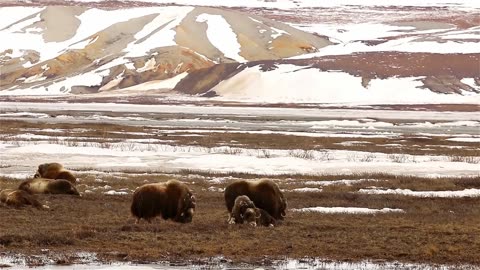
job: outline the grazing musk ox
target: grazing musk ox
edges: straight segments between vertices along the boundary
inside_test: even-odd
[[[155,217],[161,215],[164,220],[171,219],[176,222],[184,223],[188,223],[192,221],[196,204],[196,200],[190,189],[182,182],[175,180],[170,180],[164,183],[146,184],[140,187],[134,192],[131,207],[131,212],[134,217],[136,217],[136,224],[143,218],[149,222]]]
[[[46,163],[39,165],[37,171],[34,176],[34,178],[60,179],[63,179],[75,184],[77,180],[75,176],[69,171],[63,168],[65,167],[59,163]]]
[[[287,202],[279,188],[272,180],[264,179],[256,180],[251,181],[241,180],[236,181],[228,185],[225,189],[224,195],[226,206],[230,214],[230,219],[232,216],[232,210],[235,203],[235,200],[238,196],[245,195],[252,200],[255,206],[264,210],[276,220],[282,220],[286,214]]]
[[[80,196],[80,194],[73,184],[67,180],[59,179],[34,178],[29,180],[24,181],[20,184],[18,189],[23,190],[31,194],[63,194],[76,195]]]
[[[34,207],[41,209],[48,209],[49,207],[45,205],[43,205],[32,195],[25,191],[21,190],[7,189],[5,189],[0,192],[0,202],[6,204],[7,206],[20,207],[28,205],[32,205]]]

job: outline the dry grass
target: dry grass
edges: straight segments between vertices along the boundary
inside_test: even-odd
[[[326,187],[322,192],[301,193],[287,191],[302,185],[306,178],[286,176],[276,178],[288,201],[290,209],[317,206],[333,206],[381,208],[399,208],[405,210],[404,214],[397,213],[372,215],[327,214],[290,212],[282,225],[274,228],[251,228],[247,226],[233,226],[226,223],[227,212],[224,205],[222,193],[209,191],[209,187],[223,188],[227,183],[213,184],[208,181],[220,175],[203,176],[187,173],[177,177],[188,183],[197,197],[198,207],[192,224],[179,224],[158,219],[154,223],[135,225],[129,213],[130,193],[138,186],[147,182],[163,181],[173,176],[167,175],[128,174],[120,175],[80,175],[79,189],[83,192],[87,189],[94,190],[79,197],[43,195],[39,198],[50,205],[52,211],[39,211],[31,208],[15,209],[0,207],[0,214],[3,218],[0,224],[0,252],[6,251],[27,254],[38,254],[46,248],[53,252],[63,253],[86,251],[98,253],[101,260],[110,261],[152,261],[199,260],[220,255],[234,262],[257,263],[275,259],[312,257],[351,261],[367,259],[396,260],[403,262],[449,263],[468,263],[480,265],[480,260],[477,252],[480,248],[480,231],[477,224],[480,219],[480,208],[471,206],[479,205],[480,198],[420,198],[392,195],[368,195],[351,192],[375,182],[375,186],[407,188],[418,190],[441,190],[480,187],[480,177],[426,179],[415,177],[402,177],[382,174],[309,176],[310,180],[319,181],[345,179],[372,179],[352,185],[334,185]],[[129,195],[108,196],[103,194],[105,184],[114,190],[129,189]],[[0,184],[2,188],[15,187],[19,180],[1,179]],[[76,260],[67,256],[59,261]]]
[[[480,162],[480,151],[477,143],[448,141],[446,136],[422,137],[404,134],[403,136],[388,138],[362,138],[360,143],[344,144],[350,141],[355,142],[359,139],[351,138],[319,137],[296,136],[277,134],[255,134],[247,133],[211,132],[201,133],[194,137],[184,135],[192,135],[187,130],[177,129],[171,134],[171,128],[161,128],[142,126],[134,126],[99,123],[83,123],[75,124],[61,123],[53,124],[23,121],[1,120],[0,129],[0,139],[21,145],[25,142],[34,143],[46,140],[41,138],[33,138],[27,139],[14,136],[27,133],[38,135],[49,136],[48,142],[73,146],[94,146],[104,148],[118,147],[123,151],[130,151],[137,150],[138,143],[134,144],[130,141],[135,139],[150,140],[143,143],[140,150],[163,150],[158,148],[157,144],[167,144],[177,146],[189,146],[204,147],[206,151],[212,151],[211,148],[228,146],[222,153],[235,155],[244,153],[242,148],[260,149],[256,156],[268,158],[272,156],[270,149],[280,149],[289,150],[289,156],[309,159],[313,159],[313,150],[323,152],[319,160],[331,160],[330,150],[345,150],[386,153],[394,163],[415,162],[407,155],[441,155],[450,156],[449,161],[460,161],[475,164]],[[370,162],[376,157],[372,154],[352,157],[353,161]],[[52,133],[47,130],[62,130],[62,133]]]

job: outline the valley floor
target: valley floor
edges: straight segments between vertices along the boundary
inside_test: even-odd
[[[477,252],[480,248],[480,232],[478,228],[480,195],[479,150],[480,141],[478,112],[472,111],[403,111],[393,110],[312,108],[208,107],[157,105],[70,104],[0,103],[0,189],[16,187],[22,180],[33,176],[38,165],[47,162],[61,162],[79,177],[78,188],[83,197],[43,195],[38,198],[50,206],[50,210],[12,209],[0,205],[0,257],[26,255],[21,261],[28,265],[84,263],[88,255],[101,262],[177,262],[270,265],[278,260],[307,258],[354,262],[361,261],[416,263],[473,269],[480,264]],[[228,225],[222,190],[231,180],[269,178],[277,182],[288,201],[287,219],[276,228],[256,228]],[[129,212],[131,196],[135,188],[145,183],[164,181],[172,178],[187,182],[197,197],[197,211],[192,224],[179,224],[159,219],[152,223],[135,224]]]

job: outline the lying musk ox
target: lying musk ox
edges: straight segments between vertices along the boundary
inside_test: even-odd
[[[31,194],[59,194],[80,195],[74,185],[70,182],[66,180],[60,179],[53,179],[37,178],[32,179],[28,180],[22,182],[19,187],[20,190],[23,190]]]
[[[23,190],[5,189],[0,192],[0,202],[5,204],[8,206],[16,207],[20,207],[28,205],[41,209],[45,209],[49,208],[48,206],[44,205],[43,205],[32,195]]]
[[[36,173],[33,178],[61,179],[67,180],[73,184],[75,184],[77,180],[71,172],[65,169],[64,169],[63,165],[62,165],[58,163],[46,163],[39,165]]]
[[[279,188],[272,180],[265,179],[250,181],[242,180],[236,181],[228,185],[225,189],[224,196],[226,205],[231,217],[232,210],[235,203],[235,200],[238,196],[245,195],[252,200],[255,206],[264,210],[274,218],[277,220],[282,220],[286,214],[287,202]]]
[[[269,214],[264,210],[259,208],[249,208],[243,213],[243,217],[244,221],[253,226],[263,226],[272,227],[276,225],[277,224],[275,219]]]
[[[131,212],[134,217],[136,217],[136,224],[143,218],[149,222],[155,217],[161,215],[164,220],[171,219],[176,222],[184,223],[188,223],[192,221],[193,216],[196,205],[196,200],[190,189],[183,183],[176,180],[170,180],[165,183],[161,183],[147,184],[140,187],[134,192],[131,207]]]
[[[233,223],[242,224],[245,222],[244,215],[247,209],[254,208],[255,208],[255,206],[253,202],[247,196],[243,195],[237,197],[234,202],[234,205],[232,209],[231,214],[228,221],[229,224],[235,224]]]

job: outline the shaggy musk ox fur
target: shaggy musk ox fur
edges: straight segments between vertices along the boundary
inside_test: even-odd
[[[234,204],[229,222],[231,224],[235,223],[240,224],[247,223],[253,226],[261,225],[262,226],[272,226],[276,225],[276,220],[269,214],[265,210],[255,207],[254,203],[246,196],[242,195],[237,197]]]
[[[235,200],[230,217],[229,221],[229,224],[237,223],[238,224],[243,224],[245,220],[244,219],[244,215],[247,209],[251,208],[255,208],[255,206],[253,202],[247,196],[243,195],[242,196],[238,196]]]
[[[243,215],[244,221],[248,223],[253,226],[263,226],[272,227],[276,225],[277,223],[275,219],[269,214],[264,210],[259,208],[247,208]]]
[[[192,221],[193,216],[196,205],[196,200],[190,189],[183,183],[176,180],[170,180],[165,183],[161,183],[147,184],[140,187],[134,192],[131,207],[131,212],[133,216],[137,218],[136,222],[138,223],[143,218],[149,222],[155,217],[161,215],[164,220],[171,219],[176,222],[184,223],[188,223]]]
[[[73,184],[75,184],[77,180],[70,171],[64,169],[63,165],[62,165],[58,163],[46,163],[39,165],[36,173],[33,178],[61,179],[67,180]]]
[[[35,193],[44,194],[59,194],[80,195],[74,185],[70,182],[66,180],[60,179],[53,179],[37,178],[25,181],[20,184],[19,189],[27,192],[31,194],[37,194]]]
[[[22,190],[6,189],[0,192],[0,202],[6,204],[7,206],[20,207],[28,205],[32,205],[34,207],[41,209],[45,208],[49,208],[48,206],[44,205],[43,205],[32,195]]]
[[[286,214],[287,202],[279,188],[272,180],[265,179],[261,180],[250,181],[242,180],[236,181],[226,186],[224,194],[226,206],[230,214],[232,214],[232,210],[234,206],[236,198],[241,195],[245,195],[252,200],[255,206],[264,210],[274,218],[278,220],[282,220]]]

